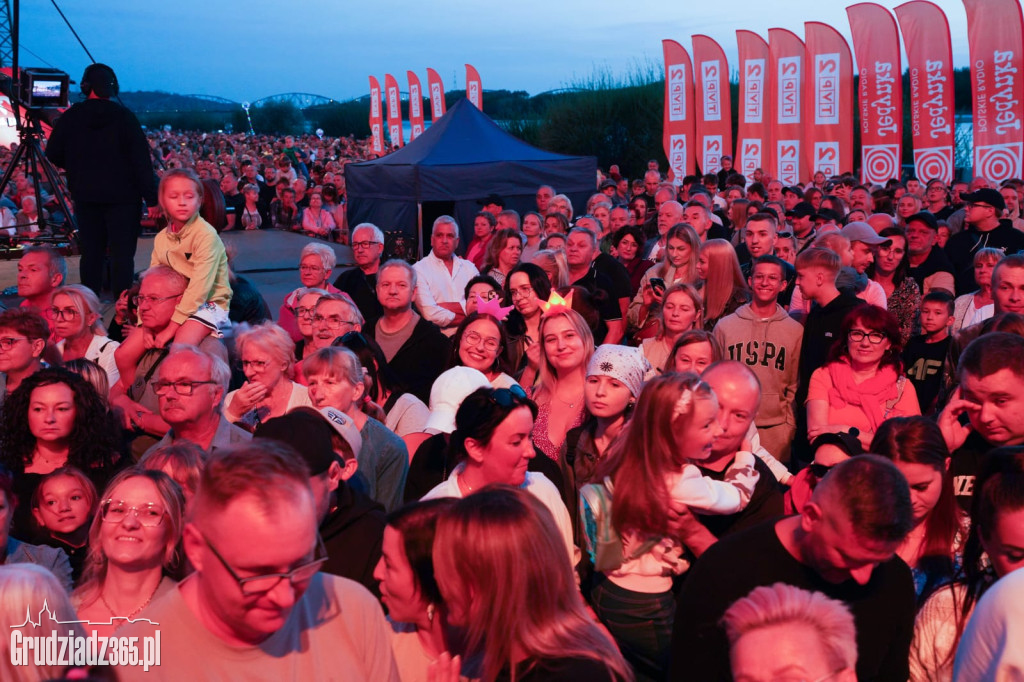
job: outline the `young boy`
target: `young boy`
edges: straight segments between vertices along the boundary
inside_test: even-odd
[[[230,326],[228,312],[232,294],[225,248],[216,230],[199,215],[204,193],[203,185],[192,170],[175,168],[164,175],[159,186],[160,203],[169,224],[155,236],[150,266],[162,265],[170,267],[188,279],[189,284],[177,303],[170,323],[165,330],[155,335],[141,327],[136,328],[114,353],[126,391],[134,379],[134,368],[146,349],[162,348],[172,342],[196,346],[208,335],[221,336],[221,330]]]
[[[933,411],[936,398],[941,388],[943,374],[942,370],[952,338],[949,332],[950,323],[954,312],[954,300],[952,295],[942,290],[935,290],[923,296],[920,312],[920,319],[922,334],[914,336],[909,340],[902,354],[902,358],[907,376],[913,384],[917,393],[923,415]]]

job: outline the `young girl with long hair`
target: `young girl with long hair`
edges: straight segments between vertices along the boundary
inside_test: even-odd
[[[672,502],[680,502],[703,514],[735,514],[746,507],[758,479],[753,455],[748,449],[738,452],[723,482],[704,477],[695,464],[710,458],[713,441],[723,432],[718,420],[718,401],[711,387],[694,374],[667,374],[651,379],[640,394],[633,417],[613,444],[595,476],[604,482],[591,484],[581,489],[580,518],[598,575],[590,598],[596,614],[609,629],[642,680],[662,680],[667,666],[675,607],[672,589],[673,577],[689,568],[680,542],[669,535],[668,510]],[[612,531],[621,539],[621,543],[603,541]]]

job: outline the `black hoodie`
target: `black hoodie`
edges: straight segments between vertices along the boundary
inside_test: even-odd
[[[62,114],[55,123],[46,150],[47,158],[56,165],[66,170],[69,190],[75,202],[114,204],[138,203],[144,198],[149,206],[157,206],[157,183],[147,140],[135,115],[123,106],[106,99],[88,99],[73,106]]]
[[[352,488],[346,482],[342,482],[335,494],[335,506],[320,525],[320,532],[329,558],[322,568],[323,572],[348,578],[362,584],[379,598],[379,587],[373,576],[373,572],[381,556],[383,535],[386,524],[386,514],[383,507],[363,493]]]

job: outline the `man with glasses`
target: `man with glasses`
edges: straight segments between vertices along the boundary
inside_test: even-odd
[[[321,295],[314,307],[312,317],[313,336],[310,343],[310,352],[330,346],[338,338],[352,331],[362,331],[364,320],[360,312],[345,293]]]
[[[468,281],[480,273],[473,263],[457,256],[455,252],[459,242],[459,227],[453,217],[445,215],[434,221],[431,237],[431,252],[413,266],[418,278],[415,294],[416,306],[424,318],[440,327],[446,336],[451,336],[465,317],[465,306],[464,292]]]
[[[123,668],[120,674],[126,680],[242,679],[314,680],[333,675],[352,682],[399,682],[391,647],[390,629],[375,598],[363,587],[352,581],[318,572],[327,557],[317,531],[317,515],[308,466],[289,446],[266,439],[215,452],[207,462],[184,529],[184,548],[194,572],[141,614],[150,622],[138,622],[125,627],[125,636],[143,636],[160,629],[162,665],[144,672],[141,666]]]
[[[229,422],[220,412],[230,379],[230,369],[222,360],[192,347],[173,345],[151,382],[151,388],[158,398],[161,418],[171,427],[153,449],[183,440],[194,443],[208,453],[251,439],[251,434]]]
[[[372,328],[383,312],[376,295],[376,280],[382,257],[384,244],[384,236],[380,229],[372,223],[361,223],[352,230],[350,243],[356,267],[342,272],[334,282],[334,286],[351,297],[365,320],[368,327]]]
[[[133,455],[139,456],[158,439],[165,435],[169,426],[159,415],[159,400],[151,385],[161,363],[167,356],[166,349],[152,348],[143,354],[130,374],[122,374],[120,381],[111,388],[110,401],[123,411],[125,428],[135,431],[138,436],[132,444]],[[142,275],[139,293],[135,298],[138,309],[139,325],[149,334],[156,336],[169,325],[176,305],[187,287],[187,279],[169,267],[156,266],[145,271]],[[221,340],[208,335],[198,346],[200,350],[220,358],[225,363],[229,362],[226,348]]]
[[[978,249],[986,247],[1001,249],[1008,255],[1017,253],[1024,249],[1024,233],[1015,229],[1010,220],[1001,218],[1005,208],[1005,202],[1000,192],[990,188],[982,188],[963,196],[966,206],[965,229],[951,236],[945,248],[947,255],[952,263],[954,276],[956,280],[956,295],[962,295],[974,291],[977,287],[974,277],[973,256]]]

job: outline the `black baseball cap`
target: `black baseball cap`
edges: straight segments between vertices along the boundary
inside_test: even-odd
[[[980,203],[987,204],[994,207],[997,211],[1002,212],[1005,208],[1005,202],[1000,192],[994,189],[988,188],[981,188],[972,193],[961,193],[961,196],[964,201],[970,203]]]
[[[925,211],[921,211],[907,217],[906,222],[907,225],[914,222],[918,222],[923,223],[933,230],[937,231],[939,226],[936,218],[931,212]]]
[[[816,215],[816,211],[811,203],[804,201],[800,201],[792,209],[786,212],[786,217],[797,217],[801,218],[806,217],[813,217]]]

